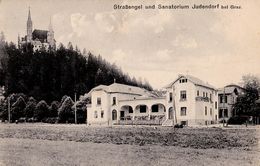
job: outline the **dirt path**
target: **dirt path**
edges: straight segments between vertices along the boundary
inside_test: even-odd
[[[205,165],[213,166],[218,165],[231,165],[256,166],[260,162],[258,158],[260,154],[253,151],[247,151],[240,149],[197,149],[154,145],[150,146],[122,145],[106,144],[88,143],[84,143],[69,141],[59,141],[37,140],[26,139],[6,138],[0,138],[0,166],[10,165],[14,166],[19,165],[38,166],[55,165],[82,165],[80,166],[89,165],[196,165],[200,166]]]

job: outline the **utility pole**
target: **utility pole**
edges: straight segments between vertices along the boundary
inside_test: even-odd
[[[11,113],[10,108],[10,97],[8,97],[8,121],[10,124],[11,116],[10,111]]]
[[[75,93],[75,124],[77,124],[77,106],[76,101],[77,103],[76,96],[76,91]]]
[[[222,110],[224,111],[222,111],[223,117],[223,121],[222,119],[223,125],[224,128],[225,116],[225,87],[224,85],[223,94],[223,99],[222,97],[223,102],[223,106]]]

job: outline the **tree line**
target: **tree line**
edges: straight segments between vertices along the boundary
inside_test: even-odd
[[[13,95],[23,94],[11,103],[14,110],[19,109],[20,113],[18,117],[27,116],[26,109],[25,108],[33,103],[37,105],[41,102],[39,107],[35,108],[44,108],[48,112],[46,106],[50,111],[50,107],[54,101],[61,101],[59,107],[62,106],[64,96],[74,98],[75,93],[78,100],[81,95],[89,92],[93,88],[101,84],[105,85],[109,85],[115,82],[144,88],[148,90],[152,90],[151,85],[146,81],[142,82],[141,79],[131,78],[128,74],[123,72],[117,65],[109,63],[100,55],[96,56],[89,52],[85,49],[81,52],[76,45],[75,49],[70,41],[66,47],[61,43],[56,50],[49,49],[49,50],[42,49],[37,51],[33,51],[33,46],[29,44],[22,47],[20,47],[11,42],[6,42],[3,33],[0,34],[0,86],[5,86],[5,96],[7,100]],[[1,107],[6,109],[6,100]],[[57,115],[58,114],[54,113],[50,116]]]

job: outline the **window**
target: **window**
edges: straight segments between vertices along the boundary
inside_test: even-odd
[[[101,97],[97,98],[97,105],[101,105],[101,98],[99,98]]]
[[[212,117],[212,108],[210,108],[210,114]]]
[[[197,90],[197,96],[199,96],[199,90]]]
[[[146,113],[146,105],[140,105],[140,113]]]
[[[222,118],[223,116],[223,110],[221,108],[219,111],[219,118]]]
[[[223,96],[221,94],[220,99],[220,103],[223,103]]]
[[[217,103],[216,101],[215,103],[215,109],[217,109],[218,108]]]
[[[182,116],[186,116],[186,112],[187,108],[185,107],[181,107],[181,113],[180,111],[181,115]]]
[[[114,110],[112,112],[112,120],[117,120],[117,112],[118,111]]]
[[[104,116],[104,111],[102,109],[101,114],[101,118],[105,117]]]
[[[226,109],[224,109],[224,117],[228,117],[228,110]]]
[[[205,92],[203,92],[203,97],[205,97]]]
[[[212,101],[212,94],[210,92],[210,101]]]
[[[186,83],[187,81],[187,79],[181,79],[180,78],[179,83]]]
[[[224,98],[222,94],[220,97],[220,103],[224,103],[222,102],[227,103],[227,95],[224,96]],[[224,99],[225,97],[225,101]]]
[[[113,101],[112,105],[116,105],[116,97],[113,97]]]
[[[133,110],[131,106],[129,106],[129,110],[128,108],[129,113],[133,113]]]
[[[180,91],[180,100],[186,100],[187,97],[186,92],[187,91]]]
[[[206,91],[206,97],[208,97],[208,93]]]
[[[172,102],[172,92],[170,92],[169,95],[169,102]]]
[[[98,118],[98,114],[96,110],[94,113],[94,118]]]
[[[185,126],[189,125],[188,124],[188,121],[181,121],[181,124]]]
[[[223,118],[228,117],[228,109],[220,109],[219,112],[219,118]]]
[[[152,112],[158,112],[159,110],[159,109],[158,105],[153,105],[152,108]]]
[[[207,115],[207,107],[205,105],[205,115]]]

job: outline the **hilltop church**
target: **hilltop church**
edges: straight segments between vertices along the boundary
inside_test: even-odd
[[[33,51],[39,51],[43,49],[48,50],[57,48],[56,47],[56,42],[54,38],[54,32],[52,26],[51,19],[49,25],[48,30],[33,29],[33,25],[31,17],[30,8],[29,9],[27,23],[27,35],[23,36],[25,37],[20,38],[20,36],[18,36],[18,47],[21,48],[29,44],[31,44],[33,48]]]

